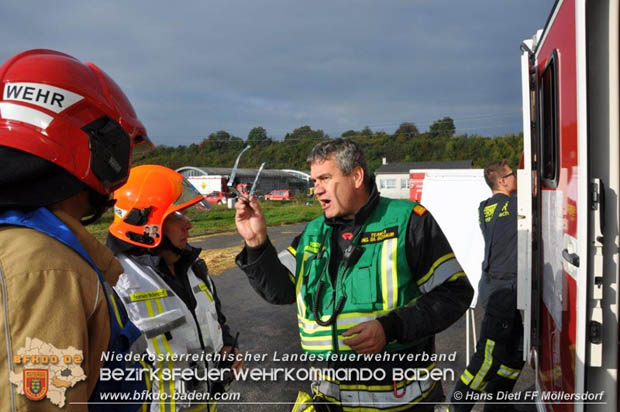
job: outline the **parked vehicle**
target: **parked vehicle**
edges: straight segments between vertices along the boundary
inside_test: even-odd
[[[188,176],[187,179],[201,194],[206,195],[216,191],[227,191],[227,181],[226,177],[219,175],[209,175],[207,176]]]
[[[234,197],[234,194],[228,192],[214,191],[205,196],[205,200],[209,203],[212,204],[225,204],[228,198],[230,198]]]
[[[524,314],[524,350],[536,373],[536,386],[540,394],[583,394],[605,393],[598,405],[588,398],[582,403],[563,396],[561,400],[537,398],[538,409],[550,411],[618,411],[618,405],[618,283],[618,236],[620,177],[619,123],[620,103],[620,56],[618,44],[620,17],[618,0],[557,0],[545,27],[521,46],[524,146],[524,169],[518,171],[519,232],[518,305]]]
[[[288,200],[292,199],[293,196],[290,190],[286,189],[282,190],[282,189],[278,190],[273,190],[269,193],[265,195],[265,199],[268,200]]]

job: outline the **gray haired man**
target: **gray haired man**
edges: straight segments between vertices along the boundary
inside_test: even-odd
[[[424,207],[414,202],[381,198],[369,172],[363,152],[357,143],[348,139],[333,139],[316,144],[308,158],[315,195],[324,214],[309,223],[288,249],[278,255],[268,238],[265,219],[257,199],[236,203],[236,226],[246,245],[237,258],[237,264],[246,273],[253,288],[267,301],[274,304],[296,304],[302,350],[322,359],[316,366],[333,370],[369,368],[376,379],[361,381],[352,373],[349,379],[318,379],[314,386],[316,410],[344,411],[363,410],[372,411],[427,411],[443,399],[441,382],[431,380],[408,380],[393,373],[395,368],[433,369],[434,335],[448,327],[466,311],[474,292],[436,221]],[[398,358],[402,355],[423,355]]]

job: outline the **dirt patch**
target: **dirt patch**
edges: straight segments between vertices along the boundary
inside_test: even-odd
[[[235,246],[222,249],[203,250],[199,257],[205,260],[209,269],[209,275],[220,275],[229,269],[233,268],[235,265],[235,257],[242,251],[243,245]]]

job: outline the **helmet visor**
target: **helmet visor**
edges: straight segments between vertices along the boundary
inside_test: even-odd
[[[211,209],[211,206],[205,201],[203,196],[200,193],[187,179],[183,178],[181,182],[182,191],[173,204],[175,206],[187,205],[184,207],[187,207],[195,204],[200,208]]]

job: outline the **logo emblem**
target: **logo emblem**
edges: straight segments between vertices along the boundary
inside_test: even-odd
[[[415,213],[420,216],[424,215],[426,212],[426,208],[418,204],[419,205],[414,206],[413,211]]]
[[[343,240],[352,240],[353,238],[353,233],[349,232],[345,232],[341,234]]]
[[[30,400],[37,401],[45,398],[48,391],[48,384],[49,376],[48,378],[49,369],[23,369],[23,388],[25,396]]]

